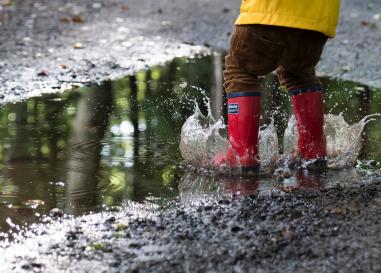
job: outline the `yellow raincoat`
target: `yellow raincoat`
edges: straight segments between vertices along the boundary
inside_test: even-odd
[[[338,21],[340,5],[340,0],[242,0],[241,11],[236,23],[237,25],[252,24],[259,24],[280,26],[318,31],[330,37],[334,37],[336,33],[336,28]]]

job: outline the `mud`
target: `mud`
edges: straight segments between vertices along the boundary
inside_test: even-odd
[[[179,0],[175,3],[169,0],[154,1],[122,0],[104,1],[79,1],[75,2],[54,0],[48,1],[27,1],[15,0],[14,5],[2,7],[0,11],[0,103],[18,100],[45,92],[54,92],[105,80],[117,78],[148,66],[169,60],[176,56],[185,56],[202,51],[208,51],[207,47],[226,50],[234,21],[239,9],[239,3],[200,0],[196,1]],[[336,39],[329,41],[319,67],[320,74],[352,80],[376,87],[381,87],[380,77],[379,49],[376,45],[381,42],[381,20],[377,19],[381,9],[381,3],[377,1],[343,0],[341,20]]]
[[[136,204],[113,214],[107,213],[85,216],[74,219],[65,219],[46,225],[36,226],[33,233],[19,245],[14,245],[4,250],[0,250],[0,260],[3,272],[167,272],[377,272],[381,270],[380,250],[381,180],[377,179],[370,184],[364,183],[355,187],[343,188],[338,186],[315,195],[305,195],[300,192],[286,193],[280,190],[273,190],[267,194],[211,200],[191,205],[175,205],[170,209],[162,211]]]

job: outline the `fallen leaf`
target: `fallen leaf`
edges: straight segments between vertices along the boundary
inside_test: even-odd
[[[83,23],[85,22],[84,18],[80,15],[76,15],[72,16],[72,21],[75,23]]]
[[[8,6],[12,5],[12,0],[1,0],[0,3],[0,5],[4,6]]]
[[[60,16],[59,21],[63,23],[67,23],[71,22],[70,18],[66,16]]]
[[[129,6],[127,4],[123,4],[121,7],[121,9],[125,11],[129,10]]]
[[[371,29],[377,29],[377,25],[374,23],[366,21],[361,21],[361,24],[364,26],[366,26],[370,28]]]

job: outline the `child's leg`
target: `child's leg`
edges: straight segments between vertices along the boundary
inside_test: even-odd
[[[293,110],[296,118],[298,131],[298,153],[302,158],[307,160],[326,157],[326,143],[323,129],[324,123],[323,100],[323,96],[321,84],[315,73],[315,67],[319,60],[327,37],[317,32],[309,31],[300,31],[299,35],[290,38],[289,45],[285,50],[284,54],[281,59],[280,65],[277,70],[280,83],[288,88],[291,99]]]
[[[261,88],[258,77],[266,74],[276,69],[281,50],[281,46],[266,39],[262,37],[269,33],[273,34],[272,27],[251,25],[252,26],[237,26],[231,40],[231,45],[229,53],[225,59],[224,84],[228,99],[228,130],[230,147],[226,155],[219,155],[214,162],[219,166],[224,163],[230,167],[241,167],[250,169],[254,169],[258,168],[258,140],[260,109],[260,102]]]

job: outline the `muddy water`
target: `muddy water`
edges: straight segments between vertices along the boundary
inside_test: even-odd
[[[258,191],[265,192],[279,186],[276,177],[271,175],[247,179],[212,176],[189,172],[183,172],[180,168],[181,155],[179,149],[180,131],[184,122],[194,111],[194,100],[198,101],[202,112],[206,114],[205,97],[211,97],[212,112],[215,116],[226,115],[223,106],[221,80],[222,56],[215,56],[190,59],[177,59],[162,67],[156,67],[118,81],[105,83],[99,86],[79,89],[59,95],[51,95],[12,105],[4,105],[0,111],[0,233],[0,237],[7,237],[10,231],[37,221],[53,208],[61,208],[65,213],[78,215],[92,211],[97,212],[125,204],[129,200],[161,205],[179,196],[182,201],[192,200],[202,197],[225,194],[251,194]],[[318,174],[293,173],[282,187],[323,187],[327,184],[350,183],[359,179],[365,171],[380,168],[376,163],[381,161],[381,119],[369,124],[364,131],[364,144],[360,154],[362,173],[355,169]],[[341,114],[348,123],[357,122],[365,116],[381,110],[381,90],[375,90],[349,82],[334,81],[323,79],[326,90],[326,113]],[[273,116],[278,137],[282,139],[290,114],[289,102],[286,93],[280,89],[272,76],[263,80],[266,87],[262,101],[262,124],[268,124]],[[281,151],[283,141],[279,141]]]

